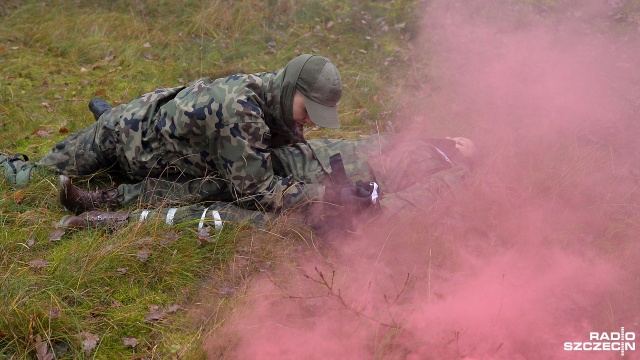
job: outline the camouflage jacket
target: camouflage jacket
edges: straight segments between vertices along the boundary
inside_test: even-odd
[[[194,178],[212,177],[224,180],[235,199],[241,203],[252,204],[266,210],[277,210],[292,206],[305,200],[322,195],[317,188],[305,186],[288,178],[275,175],[272,169],[271,150],[275,143],[291,143],[300,140],[291,129],[287,129],[282,122],[280,94],[285,68],[277,72],[235,75],[219,79],[200,79],[185,87],[162,89],[141,96],[130,103],[118,106],[107,114],[117,136],[115,143],[119,165],[132,179],[142,180],[148,177],[161,177],[167,175],[178,175]]]

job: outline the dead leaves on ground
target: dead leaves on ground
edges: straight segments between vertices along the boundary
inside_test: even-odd
[[[124,337],[123,339],[122,337],[123,344],[132,348],[134,348],[138,345],[139,341],[138,339],[134,338],[130,338]]]
[[[48,315],[50,319],[59,319],[62,315],[62,311],[60,308],[56,307],[53,307],[49,310],[49,314]]]
[[[38,360],[51,360],[55,359],[53,354],[49,352],[49,347],[47,343],[42,341],[42,338],[40,334],[38,334],[35,339],[35,342],[36,356]]]
[[[100,336],[87,331],[83,331],[77,335],[82,342],[82,347],[84,352],[87,357],[95,350],[100,340]],[[55,359],[55,355],[51,352],[51,348],[48,342],[43,340],[41,335],[39,333],[35,338],[35,348],[37,360],[51,360]],[[135,348],[140,342],[137,338],[131,337],[123,337],[122,340],[124,346]]]
[[[164,319],[167,314],[172,314],[183,308],[178,305],[173,305],[165,310],[161,309],[159,305],[149,305],[150,310],[145,316],[145,322],[158,322]]]
[[[215,242],[215,238],[214,238],[210,235],[211,229],[209,226],[204,226],[198,230],[196,234],[198,239],[198,245],[201,245],[205,243],[210,243]]]
[[[14,192],[9,194],[4,195],[5,198],[13,200],[14,204],[19,205],[24,201],[24,191],[22,190],[18,190]]]
[[[84,351],[86,356],[89,356],[91,353],[96,347],[100,339],[101,338],[97,335],[86,331],[84,331],[79,334],[82,340],[83,348]]]
[[[66,233],[65,228],[61,227],[55,227],[50,233],[48,237],[48,240],[52,242],[59,241],[63,238],[61,237]]]

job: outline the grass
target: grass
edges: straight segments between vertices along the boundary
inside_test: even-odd
[[[131,1],[7,0],[0,5],[0,153],[23,152],[35,160],[63,138],[95,121],[86,106],[96,95],[118,105],[161,86],[173,86],[206,76],[216,77],[238,72],[275,71],[300,52],[329,56],[341,71],[345,89],[340,111],[343,127],[338,130],[311,130],[307,136],[353,138],[385,130],[394,113],[402,114],[415,84],[433,89],[416,108],[445,121],[430,125],[437,135],[474,130],[473,119],[452,116],[448,99],[437,95],[448,79],[430,64],[431,48],[421,49],[426,59],[415,59],[414,45],[423,4],[416,0],[374,1],[305,0],[181,1],[149,0]],[[48,240],[54,224],[66,213],[59,203],[56,176],[38,171],[29,187],[18,190],[0,181],[0,359],[46,358],[52,350],[58,358],[139,359],[162,358],[204,359],[203,339],[222,326],[235,307],[250,278],[266,263],[290,265],[294,246],[315,249],[314,236],[307,226],[289,218],[276,220],[266,232],[242,225],[226,228],[212,243],[199,244],[194,223],[170,228],[161,224],[133,224],[116,231],[87,230],[63,235],[62,240]],[[397,229],[415,229],[390,240],[406,248],[416,247],[414,256],[429,266],[412,272],[408,287],[424,288],[430,302],[446,298],[436,285],[443,280],[432,273],[454,273],[466,258],[459,248],[478,253],[498,253],[516,246],[530,208],[575,211],[578,220],[568,226],[562,213],[545,214],[548,238],[541,240],[542,247],[564,247],[596,252],[601,259],[617,259],[628,272],[628,284],[637,284],[639,272],[635,260],[638,223],[638,191],[627,192],[629,177],[606,178],[613,163],[609,149],[601,144],[563,136],[492,139],[493,134],[478,134],[489,146],[486,163],[472,180],[473,191],[467,203],[451,205],[456,218],[440,219],[422,214],[398,221]],[[400,326],[378,333],[369,345],[372,358],[404,358],[411,353],[411,335]],[[481,16],[498,18],[525,15],[532,8],[541,18],[571,2],[556,0],[504,0],[517,10],[492,11],[482,8]],[[629,1],[618,9],[623,15],[608,31],[629,31],[638,17],[638,2]],[[221,356],[231,354],[240,340],[231,338],[219,348]],[[612,313],[638,309],[613,298]],[[412,259],[392,259],[393,263],[410,264]],[[429,277],[428,287],[414,279]],[[137,346],[126,345],[124,339],[135,339]],[[637,303],[638,293],[631,293],[629,301]],[[588,245],[573,243],[592,237]]]
[[[81,129],[94,121],[86,105],[96,95],[118,105],[161,86],[173,86],[206,76],[216,77],[238,72],[256,72],[281,68],[289,59],[301,53],[314,53],[330,57],[341,71],[346,91],[340,110],[343,126],[341,130],[316,130],[308,136],[356,136],[377,131],[380,124],[389,118],[407,73],[408,39],[412,36],[417,18],[412,10],[415,1],[403,0],[393,2],[292,0],[198,1],[28,1],[12,0],[0,6],[0,152],[8,153],[22,152],[35,160],[68,134]],[[205,358],[200,343],[204,334],[224,319],[218,316],[197,320],[188,316],[202,299],[223,308],[234,304],[219,288],[239,286],[256,269],[254,262],[235,267],[238,248],[252,247],[251,259],[273,259],[278,250],[272,246],[258,246],[251,241],[259,235],[267,242],[279,241],[291,231],[275,224],[272,235],[257,234],[243,225],[218,234],[217,241],[199,246],[193,223],[172,229],[159,225],[133,225],[115,232],[89,230],[65,234],[60,241],[49,241],[52,224],[66,213],[57,200],[56,176],[38,172],[29,187],[18,190],[0,182],[0,303],[0,358],[23,359],[46,356],[52,350],[58,358]],[[166,311],[158,320],[146,321],[154,312]],[[135,338],[136,347],[125,345],[122,338]],[[387,69],[384,74],[370,70],[383,66]],[[100,338],[92,347],[91,334]],[[167,312],[174,304],[180,307],[174,312]]]

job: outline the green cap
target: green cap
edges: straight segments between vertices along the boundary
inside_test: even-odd
[[[328,128],[340,128],[340,123],[338,117],[337,106],[342,94],[342,84],[340,75],[338,70],[327,58],[317,55],[313,55],[308,58],[300,72],[298,79],[296,83],[296,88],[304,95],[306,108],[310,118],[316,125]]]

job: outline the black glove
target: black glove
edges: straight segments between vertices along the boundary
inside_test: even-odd
[[[360,186],[325,186],[325,194],[324,201],[327,202],[352,208],[363,208],[371,205],[371,192]]]

